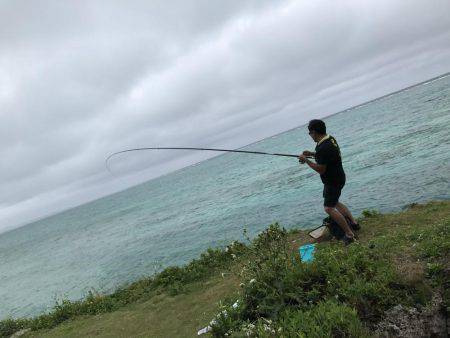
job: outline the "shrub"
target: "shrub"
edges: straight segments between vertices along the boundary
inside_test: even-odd
[[[368,333],[359,318],[356,311],[350,307],[332,300],[321,302],[309,310],[294,310],[290,309],[284,312],[277,322],[273,322],[262,319],[257,322],[255,330],[254,337],[299,337],[310,338],[333,337],[369,337]]]
[[[219,317],[215,319],[214,335],[219,337],[225,333],[241,329],[245,331],[252,324],[261,335],[261,328],[267,329],[265,334],[276,334],[280,328],[303,326],[308,337],[309,327],[313,328],[316,320],[327,305],[334,304],[326,314],[334,318],[337,326],[324,326],[324,330],[339,336],[339,329],[345,334],[357,336],[363,325],[356,320],[358,314],[362,320],[368,323],[376,322],[388,307],[399,303],[410,304],[414,302],[415,287],[402,282],[392,266],[388,263],[382,246],[371,249],[356,242],[349,247],[344,247],[340,244],[318,244],[314,261],[310,263],[302,263],[297,252],[292,253],[287,240],[287,232],[277,224],[273,224],[256,238],[249,249],[249,253],[242,270],[242,291],[238,310],[227,309],[225,318]],[[311,322],[307,323],[297,318],[294,322],[287,321],[287,313],[305,315]],[[352,316],[346,322],[339,322],[338,318],[345,316],[351,312]],[[275,325],[268,328],[268,320]]]
[[[373,218],[379,216],[380,214],[377,210],[371,209],[366,209],[362,211],[362,215],[367,218]]]
[[[242,325],[242,319],[243,317],[242,313],[243,309],[242,304],[238,301],[234,301],[231,299],[227,299],[219,304],[219,311],[215,318],[210,322],[211,329],[211,334],[216,337],[220,337],[227,336],[239,331]]]
[[[16,320],[9,318],[1,321],[0,322],[0,337],[8,337],[15,333],[16,332],[22,329],[29,327],[30,323],[31,322],[27,319],[20,319]]]
[[[155,276],[153,283],[153,287],[164,287],[172,294],[177,294],[184,291],[187,284],[198,281],[215,273],[219,269],[225,269],[229,267],[235,259],[243,255],[247,251],[246,246],[242,243],[235,241],[224,249],[213,249],[209,248],[206,252],[202,253],[199,259],[195,259],[186,265],[181,267],[173,266],[165,269]]]

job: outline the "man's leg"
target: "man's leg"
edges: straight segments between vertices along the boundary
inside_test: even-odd
[[[323,195],[324,199],[324,209],[327,214],[338,224],[345,233],[348,238],[354,238],[354,234],[343,214],[336,208],[339,202],[339,198],[341,194],[342,187],[336,186],[324,185]]]
[[[352,231],[345,218],[336,208],[332,207],[325,206],[324,209],[327,214],[335,221],[336,221],[345,233],[347,237],[353,238],[354,237],[354,233]]]
[[[353,217],[353,216],[348,208],[343,203],[339,202],[336,205],[336,209],[344,216],[349,218],[353,224],[355,224],[357,223]]]

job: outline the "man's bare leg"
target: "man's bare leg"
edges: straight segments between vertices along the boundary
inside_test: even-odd
[[[330,207],[324,207],[325,212],[335,221],[337,222],[339,226],[340,226],[347,236],[352,238],[354,237],[354,233],[352,231],[345,218],[336,208]]]
[[[344,216],[349,218],[353,224],[355,224],[357,223],[353,217],[353,216],[350,211],[343,203],[339,202],[336,205],[336,209]]]

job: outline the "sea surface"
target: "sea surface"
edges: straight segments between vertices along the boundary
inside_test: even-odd
[[[119,285],[153,273],[165,266],[183,264],[196,257],[208,247],[224,246],[233,240],[241,239],[244,227],[253,236],[276,220],[287,228],[308,228],[319,225],[324,215],[322,207],[322,185],[319,177],[306,166],[300,166],[297,159],[227,153],[124,191],[0,235],[0,318],[36,315],[50,309],[57,299],[68,298],[73,300],[81,298],[92,288],[105,292],[111,291]],[[327,128],[340,144],[347,180],[341,200],[358,216],[363,209],[373,208],[382,212],[399,211],[409,203],[450,198],[450,75],[440,79],[425,83],[326,118]],[[294,129],[250,145],[242,149],[296,154],[305,149],[314,150],[314,145],[304,125]]]

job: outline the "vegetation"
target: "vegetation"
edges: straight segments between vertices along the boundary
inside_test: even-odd
[[[108,296],[92,292],[83,300],[75,302],[64,300],[56,304],[52,312],[32,319],[8,319],[0,322],[0,336],[7,336],[23,328],[33,329],[26,336],[116,335],[119,329],[124,336],[136,335],[157,337],[174,336],[195,336],[198,329],[210,323],[212,336],[255,337],[320,337],[324,336],[347,337],[369,337],[375,324],[381,320],[386,310],[398,304],[409,306],[418,304],[425,305],[430,301],[432,293],[449,290],[450,222],[450,202],[433,202],[425,205],[413,205],[401,213],[383,215],[373,210],[363,212],[358,242],[344,248],[341,242],[329,241],[318,243],[314,261],[310,263],[301,262],[297,251],[299,246],[308,241],[306,232],[296,230],[288,232],[277,224],[273,224],[246,245],[236,242],[223,249],[210,249],[197,259],[182,267],[170,267],[156,275],[123,287]],[[449,294],[444,294],[446,305],[450,306]]]
[[[158,294],[165,292],[171,295],[187,292],[194,282],[198,282],[212,276],[220,270],[229,268],[233,261],[243,254],[246,249],[245,244],[235,242],[223,249],[209,249],[198,258],[181,267],[171,266],[152,277],[146,278],[120,288],[110,295],[104,295],[91,290],[84,299],[79,301],[72,301],[65,299],[57,302],[51,312],[31,319],[7,319],[0,322],[0,337],[6,337],[21,329],[28,328],[35,330],[52,328],[67,320],[84,315],[95,315],[115,311],[133,302],[147,300]]]
[[[302,263],[297,252],[292,252],[288,242],[287,232],[275,224],[259,235],[254,241],[241,273],[241,294],[237,301],[238,306],[224,305],[212,325],[214,336],[220,337],[234,333],[249,336],[278,336],[282,333],[287,336],[298,334],[309,338],[315,334],[319,337],[330,336],[347,336],[360,337],[369,334],[363,329],[379,321],[386,310],[397,304],[412,305],[419,303],[424,306],[431,293],[423,294],[427,286],[421,281],[413,284],[401,276],[389,262],[393,260],[399,244],[410,238],[418,239],[415,231],[409,236],[388,237],[382,236],[368,243],[356,243],[347,248],[340,243],[323,243],[318,245],[314,261],[310,263]],[[439,225],[427,230],[427,241],[419,242],[418,253],[424,257],[439,257],[449,250],[448,245],[434,242],[444,234],[443,226]],[[437,263],[430,263],[433,271],[427,274],[435,279],[442,275],[443,268]]]

